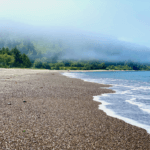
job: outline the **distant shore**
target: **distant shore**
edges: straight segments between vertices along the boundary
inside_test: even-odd
[[[105,72],[118,71],[136,71],[134,70],[56,70],[59,72],[104,72],[107,71]]]
[[[116,92],[102,87],[110,87],[110,85],[99,84],[97,83],[85,82],[79,79],[68,78],[60,74],[61,70],[53,70],[7,69],[0,69],[0,89],[1,93],[0,98],[1,103],[0,108],[1,117],[0,126],[0,147],[3,149],[72,149],[136,149],[136,150],[140,149],[149,150],[150,144],[150,135],[144,129],[128,124],[123,121],[106,115],[107,114],[97,108],[100,103],[93,101],[93,96],[100,95],[104,93],[112,93]],[[81,72],[81,70],[77,70],[76,72]],[[68,71],[72,73],[72,70]],[[90,72],[95,70],[91,70]]]
[[[6,69],[17,70],[15,69],[20,70],[26,70],[39,71],[43,71],[56,72],[101,72],[108,71],[106,72],[115,71],[136,71],[134,70],[55,70],[43,69],[39,69],[25,68],[0,68],[0,70],[8,70]]]

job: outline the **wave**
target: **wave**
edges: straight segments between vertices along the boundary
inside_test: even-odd
[[[150,100],[149,97],[149,95],[145,95],[144,91],[150,89],[150,87],[148,86],[143,86],[145,85],[144,82],[140,83],[142,82],[131,81],[122,79],[104,78],[93,78],[89,76],[84,73],[64,73],[62,74],[71,78],[78,78],[88,82],[92,82],[102,84],[108,84],[113,86],[111,87],[105,87],[103,88],[111,89],[116,91],[116,93],[104,94],[103,94],[100,96],[93,96],[93,100],[96,101],[100,102],[103,104],[99,105],[99,109],[103,110],[107,115],[123,120],[128,123],[134,125],[138,127],[144,128],[149,134],[150,132],[150,126],[142,123],[144,122],[141,120],[136,121],[132,115],[132,113],[129,115],[132,117],[128,118],[127,119],[126,115],[122,116],[119,114],[120,109],[117,113],[114,111],[118,111],[114,108],[115,107],[117,103],[119,105],[121,106],[126,103],[130,104],[134,106],[138,106],[139,107],[133,109],[139,109],[144,113],[150,114],[150,107],[143,103],[141,102],[143,101],[138,102],[136,101],[137,99],[148,100],[146,101]],[[128,113],[126,112],[133,108],[128,108],[128,105],[126,105],[125,113]],[[115,105],[113,106],[113,110],[108,108],[109,105]],[[142,89],[145,89],[143,92]],[[149,115],[147,118],[148,118],[149,121]],[[118,99],[118,102],[116,103],[116,102]],[[112,101],[115,100],[116,100],[116,101]]]
[[[100,96],[93,96],[93,100],[98,102],[103,103],[99,105],[99,109],[103,110],[107,115],[112,117],[120,119],[125,121],[125,122],[135,126],[140,127],[144,129],[150,134],[150,126],[142,124],[134,120],[124,117],[121,116],[116,114],[115,112],[111,110],[106,107],[107,105],[111,105],[111,104],[104,101],[100,100]],[[107,94],[101,94],[104,96],[105,95],[106,97]]]
[[[141,109],[143,111],[144,111],[150,114],[150,106],[145,105],[145,104],[140,102],[136,102],[136,98],[133,98],[129,100],[126,100],[126,102],[130,103],[130,104],[138,106],[140,110]]]

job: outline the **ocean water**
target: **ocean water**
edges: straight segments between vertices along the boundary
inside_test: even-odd
[[[99,105],[99,109],[103,110],[108,115],[125,121],[126,122],[131,124],[145,129],[149,134],[150,132],[150,71],[112,71],[108,72],[88,72],[66,73],[62,73],[62,74],[71,78],[76,78],[81,79],[85,81],[93,82],[103,84],[107,84],[112,85],[112,87],[106,88],[116,91],[116,93],[105,94],[99,95],[94,95],[93,98],[94,101],[98,101],[102,103],[102,105]]]

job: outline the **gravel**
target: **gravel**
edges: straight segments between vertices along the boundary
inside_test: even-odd
[[[103,93],[111,93],[116,92],[109,89],[100,87],[109,87],[109,85],[105,85],[94,83],[85,82],[79,79],[67,78],[56,71],[42,70],[14,69],[1,69],[0,78],[0,145],[0,149],[4,150],[8,149],[17,150],[52,150],[50,149],[59,150],[63,149],[82,150],[90,150],[94,149],[101,150],[150,150],[150,135],[144,129],[128,124],[123,121],[106,115],[107,114],[97,108],[100,103],[93,101],[93,96],[102,94]]]

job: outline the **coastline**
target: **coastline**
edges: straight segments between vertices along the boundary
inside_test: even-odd
[[[37,69],[23,68],[0,68],[0,70],[24,70],[37,71],[43,71],[56,72],[98,72],[109,71],[107,72],[112,71],[136,71],[134,70],[56,70],[42,69]]]
[[[20,69],[21,70],[2,69],[0,73],[1,79],[1,90],[4,94],[1,94],[1,107],[0,111],[1,115],[0,130],[1,135],[0,138],[0,147],[14,149],[20,148],[29,149],[31,148],[50,149],[54,148],[59,149],[144,149],[148,150],[150,146],[150,136],[144,129],[128,124],[123,121],[106,115],[107,114],[97,108],[100,103],[93,101],[93,96],[108,93],[115,93],[113,90],[100,88],[103,87],[110,87],[109,85],[87,82],[85,82],[79,79],[71,78],[67,78],[59,73],[63,71],[36,70]],[[26,104],[21,100],[27,100]],[[11,105],[7,104],[11,101]]]
[[[142,128],[146,130],[149,135],[150,133],[150,126],[149,126],[145,124],[140,123],[133,119],[129,119],[128,117],[124,117],[118,114],[116,114],[115,110],[110,110],[112,109],[107,108],[107,105],[111,105],[110,104],[102,100],[104,99],[100,96],[106,96],[110,97],[108,96],[114,93],[105,93],[101,95],[97,95],[93,96],[93,101],[99,102],[100,103],[99,108],[101,110],[105,112],[108,116],[123,120],[124,122],[125,120],[125,122],[138,127]],[[99,83],[99,82],[94,82],[90,80],[86,80],[83,78],[77,78],[79,77],[73,74],[73,76],[68,74],[68,73],[61,73],[67,77],[80,79],[85,82],[95,83]],[[113,86],[115,85],[111,84],[108,84],[108,83],[105,85],[111,85],[111,88],[110,89],[114,91]],[[114,94],[118,94],[116,90]],[[69,73],[74,73],[75,72],[71,72]],[[104,84],[102,83],[100,83],[100,84]],[[77,72],[80,73],[82,72]]]

